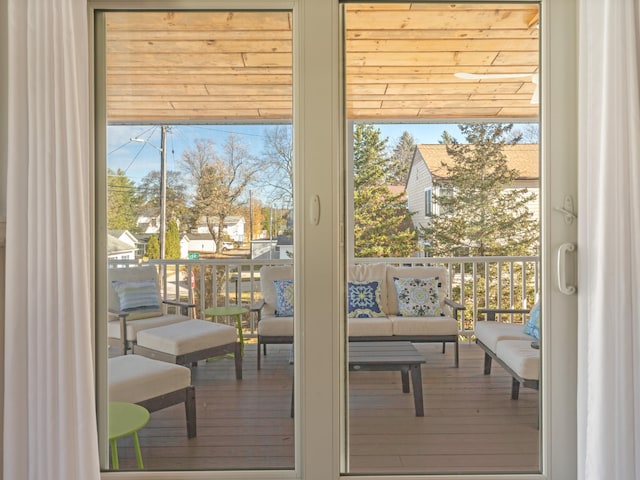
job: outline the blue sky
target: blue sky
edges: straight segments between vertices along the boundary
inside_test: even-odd
[[[154,146],[160,148],[160,126],[145,126],[118,125],[108,127],[108,167],[113,170],[122,169],[137,184],[148,172],[160,169],[160,152]],[[167,170],[178,170],[183,151],[193,147],[197,139],[212,139],[217,147],[221,147],[231,132],[241,135],[244,142],[253,154],[259,156],[263,150],[265,125],[184,125],[182,126],[172,126],[167,136]],[[413,136],[416,143],[437,143],[445,129],[455,136],[459,131],[456,125],[429,124],[382,124],[377,126],[381,131],[383,137],[387,137],[389,146],[394,146],[404,131],[408,131]],[[130,138],[144,138],[149,144],[132,142]]]

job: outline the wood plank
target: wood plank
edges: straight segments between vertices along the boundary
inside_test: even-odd
[[[482,374],[483,352],[475,345],[460,345],[461,366],[457,369],[451,366],[452,348],[442,355],[441,345],[421,344],[416,347],[425,356],[426,364],[422,365],[425,417],[414,417],[412,394],[402,394],[398,372],[358,372],[349,375],[349,472],[377,474],[480,472],[536,472],[539,468],[539,432],[537,428],[537,391],[524,388],[518,401],[510,400],[510,377],[497,365],[489,377]],[[255,343],[246,345],[243,380],[235,381],[232,359],[223,358],[209,363],[201,362],[192,372],[198,410],[198,437],[187,439],[184,423],[184,410],[178,405],[153,413],[150,422],[139,433],[146,470],[237,469],[292,469],[294,464],[294,421],[289,414],[293,367],[289,363],[289,345],[270,345],[261,370],[255,370]],[[136,469],[131,441],[118,441],[122,469]]]

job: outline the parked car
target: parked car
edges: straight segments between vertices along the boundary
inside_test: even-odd
[[[222,248],[222,252],[226,252],[227,251],[235,248],[235,246],[233,242],[229,241],[223,241]]]

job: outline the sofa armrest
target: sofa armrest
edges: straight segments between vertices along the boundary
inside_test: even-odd
[[[189,316],[189,309],[191,308],[195,308],[197,304],[184,302],[169,300],[163,300],[162,302],[165,304],[179,307],[180,314],[185,316]]]
[[[262,310],[266,303],[263,299],[262,301],[259,302],[251,305],[250,308],[250,312],[256,312],[257,314],[257,320],[259,323],[262,317]]]
[[[458,312],[466,310],[465,306],[450,299],[445,299],[445,304],[452,308],[453,310],[453,315],[454,319],[458,320]]]
[[[530,312],[530,309],[502,309],[498,308],[498,309],[483,308],[477,310],[478,314],[485,314],[487,317],[487,321],[495,321],[496,314],[526,314]]]
[[[126,324],[128,315],[129,317],[129,312],[118,310],[112,309],[108,309],[108,313],[112,315],[117,316],[120,324],[120,338],[122,342],[123,348],[123,354],[126,355],[127,353],[127,346],[128,342],[127,337],[127,331]]]

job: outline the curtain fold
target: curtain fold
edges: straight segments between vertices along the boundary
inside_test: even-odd
[[[614,479],[640,479],[640,88],[640,43],[639,0],[581,0],[579,24],[580,77],[579,188],[580,195],[579,248],[578,470],[578,478],[587,480]]]
[[[92,268],[91,227],[92,157],[90,149],[88,36],[86,0],[9,0],[9,113],[7,214],[6,265],[4,429],[4,479],[92,480],[100,477],[95,406],[92,341]]]

